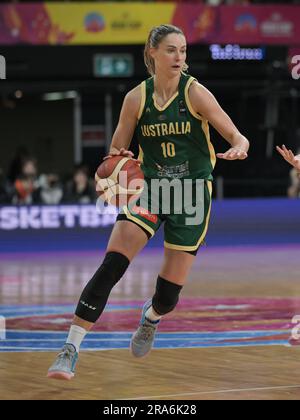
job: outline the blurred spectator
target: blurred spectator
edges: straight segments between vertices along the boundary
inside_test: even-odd
[[[290,185],[287,191],[287,194],[289,198],[300,198],[300,177],[296,168],[292,168],[290,172]],[[300,155],[300,149],[299,147],[295,155]]]
[[[86,166],[80,165],[75,170],[73,175],[73,179],[66,184],[66,186],[63,200],[67,203],[71,203],[88,204],[94,202],[96,197],[95,190],[95,186],[93,181],[89,177],[89,171]]]
[[[8,172],[8,179],[13,185],[15,181],[20,175],[21,175],[23,162],[27,159],[29,158],[29,154],[28,149],[24,146],[19,146],[16,151],[13,159],[10,164],[10,166]]]
[[[291,184],[287,190],[287,194],[289,198],[300,198],[300,148],[295,155],[292,150],[287,148],[285,145],[280,146],[276,146],[276,148],[279,153],[284,159],[287,162],[293,167],[290,171],[290,176]]]
[[[8,182],[6,180],[3,173],[2,169],[0,167],[0,204],[6,204],[10,203],[11,199],[10,195],[11,193]]]
[[[32,158],[28,158],[23,161],[21,168],[21,173],[17,177],[14,183],[14,189],[12,201],[13,204],[30,204],[34,203],[36,198],[35,194],[38,190],[37,169],[36,161]]]
[[[293,168],[290,172],[290,176],[291,184],[288,189],[287,193],[289,198],[300,198],[300,178],[295,168]]]
[[[37,196],[38,196],[38,201],[43,204],[58,204],[61,202],[63,195],[63,189],[57,174],[48,174],[46,175],[41,175],[39,179],[39,188]]]

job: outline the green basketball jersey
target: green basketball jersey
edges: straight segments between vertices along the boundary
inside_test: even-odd
[[[156,103],[154,95],[154,81],[153,76],[141,83],[142,99],[138,122],[135,133],[139,143],[140,149],[139,159],[143,161],[142,170],[147,178],[191,178],[212,179],[211,173],[214,167],[216,159],[214,149],[210,141],[208,121],[194,111],[188,97],[188,89],[195,78],[182,73],[178,86],[178,90],[162,108]]]

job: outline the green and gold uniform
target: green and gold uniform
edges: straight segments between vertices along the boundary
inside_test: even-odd
[[[154,81],[153,76],[141,83],[142,99],[135,134],[139,143],[140,151],[139,159],[143,162],[141,166],[148,186],[148,210],[144,208],[143,192],[137,203],[123,208],[127,218],[141,226],[153,236],[164,220],[165,247],[185,251],[196,251],[203,241],[206,234],[210,215],[212,184],[212,171],[216,161],[214,149],[210,141],[208,122],[194,111],[189,100],[188,91],[191,83],[196,79],[182,72],[177,91],[162,108],[156,102],[154,94]],[[174,214],[175,198],[171,196],[171,209],[169,214],[164,214],[161,207],[161,196],[157,199],[159,211],[151,214],[151,188],[150,181],[164,179],[184,183],[187,180],[192,180],[193,188],[192,198],[193,204],[197,206],[195,188],[197,179],[204,183],[204,195],[202,199],[203,211],[203,219],[200,224],[190,225],[186,223],[187,215],[184,210],[181,214]]]

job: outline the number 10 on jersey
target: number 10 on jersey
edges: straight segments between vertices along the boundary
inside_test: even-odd
[[[174,157],[176,153],[175,152],[175,146],[174,144],[170,142],[167,143],[163,142],[165,143],[161,143],[161,145],[163,153],[164,158],[170,157]]]

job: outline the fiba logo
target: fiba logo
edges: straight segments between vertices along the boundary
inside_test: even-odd
[[[0,55],[0,79],[6,79],[6,61],[4,56]]]
[[[292,68],[292,72],[291,72],[293,80],[298,80],[300,77],[300,55],[294,55],[291,60],[291,64],[294,65],[294,64],[296,65]]]

